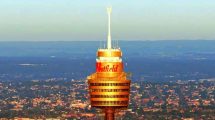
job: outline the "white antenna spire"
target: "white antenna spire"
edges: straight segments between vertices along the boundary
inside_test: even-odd
[[[112,7],[108,7],[107,9],[108,17],[108,34],[107,45],[107,49],[111,49],[111,22],[110,24],[111,17]]]

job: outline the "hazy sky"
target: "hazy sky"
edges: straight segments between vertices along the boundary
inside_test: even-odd
[[[113,10],[112,15],[112,38],[122,40],[183,40],[210,39],[215,40],[215,0],[0,0],[0,41],[52,41],[93,40],[106,40],[107,28],[107,18],[106,7],[111,5]]]

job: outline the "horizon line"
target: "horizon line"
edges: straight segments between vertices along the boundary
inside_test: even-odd
[[[29,41],[25,40],[19,40],[15,41],[17,40],[11,41],[13,40],[9,41],[1,41],[0,39],[0,42],[106,42],[103,40],[37,40],[39,41],[33,40]],[[143,41],[215,41],[215,39],[190,39],[186,40],[184,39],[180,39],[168,40],[162,39],[164,40],[117,40],[118,41],[124,41],[133,42],[131,41],[135,42],[140,41],[140,42]],[[113,40],[113,41],[117,41],[115,40]]]

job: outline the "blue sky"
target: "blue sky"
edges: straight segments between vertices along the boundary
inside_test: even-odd
[[[215,0],[0,0],[0,41],[56,41],[101,40],[106,40],[107,30],[107,18],[106,7],[111,5],[113,10],[112,15],[112,38],[120,40],[197,40],[201,39],[208,40],[215,40]]]

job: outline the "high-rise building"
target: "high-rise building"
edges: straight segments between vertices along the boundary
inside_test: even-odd
[[[108,16],[108,30],[107,47],[103,49],[98,49],[97,53],[96,66],[96,72],[87,77],[89,86],[89,90],[91,106],[94,107],[103,109],[105,113],[105,119],[108,120],[113,120],[114,118],[114,112],[117,110],[124,109],[128,107],[129,102],[130,84],[130,80],[127,80],[127,75],[124,71],[123,69],[122,54],[121,49],[119,48],[112,47],[111,38],[111,30],[110,17],[112,9],[111,8],[107,8]]]

